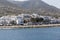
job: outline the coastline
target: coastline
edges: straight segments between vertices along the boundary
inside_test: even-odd
[[[45,24],[41,25],[19,25],[7,26],[0,26],[0,29],[7,29],[18,28],[42,28],[53,27],[59,27],[60,25],[60,24]]]

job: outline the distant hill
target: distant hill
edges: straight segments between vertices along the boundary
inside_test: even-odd
[[[23,11],[24,13],[24,9],[19,7],[20,6],[18,6],[14,4],[9,2],[10,1],[4,0],[0,0],[0,16],[7,15],[18,14],[22,13]]]
[[[47,15],[56,16],[60,16],[60,9],[57,8],[53,6],[47,4],[41,0],[31,0],[23,2],[16,1],[12,1],[8,0],[10,1],[4,0],[0,0],[0,16],[3,15],[10,15],[14,14],[27,13],[31,13],[29,14],[33,13],[37,13],[43,15]]]
[[[52,15],[56,16],[60,16],[60,9],[57,8],[53,6],[47,4],[41,0],[30,0],[28,1],[23,2],[15,1],[11,2],[15,4],[16,4],[16,5],[21,7],[24,8],[31,10],[30,11],[38,13],[44,15],[50,15],[54,16]]]

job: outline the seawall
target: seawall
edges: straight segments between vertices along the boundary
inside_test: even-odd
[[[52,27],[59,27],[60,25],[60,24],[45,24],[41,25],[19,25],[7,26],[0,26],[0,29],[6,29],[17,28],[41,28]]]

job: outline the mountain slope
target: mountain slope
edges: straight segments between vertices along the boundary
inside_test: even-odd
[[[54,16],[52,15],[57,16],[59,15],[60,17],[60,9],[57,8],[47,4],[41,0],[30,0],[28,1],[23,2],[15,1],[11,2],[15,4],[16,4],[16,5],[27,9],[33,12],[34,12],[44,15],[42,14],[46,15],[50,15]]]
[[[7,15],[18,14],[22,13],[24,9],[19,7],[19,6],[16,5],[7,1],[8,0],[0,0],[0,16]]]
[[[4,0],[0,0],[0,16],[5,15],[20,14],[21,13],[28,13],[32,14],[33,13],[37,13],[43,15],[58,16],[60,16],[60,9],[57,8],[47,4],[41,0],[31,0],[22,2],[16,1],[10,1]]]

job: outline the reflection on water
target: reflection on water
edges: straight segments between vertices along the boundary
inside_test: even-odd
[[[60,40],[60,28],[59,27],[55,28],[57,27],[53,28],[27,28],[23,29],[25,28],[16,29],[4,30],[0,30],[0,40]]]

